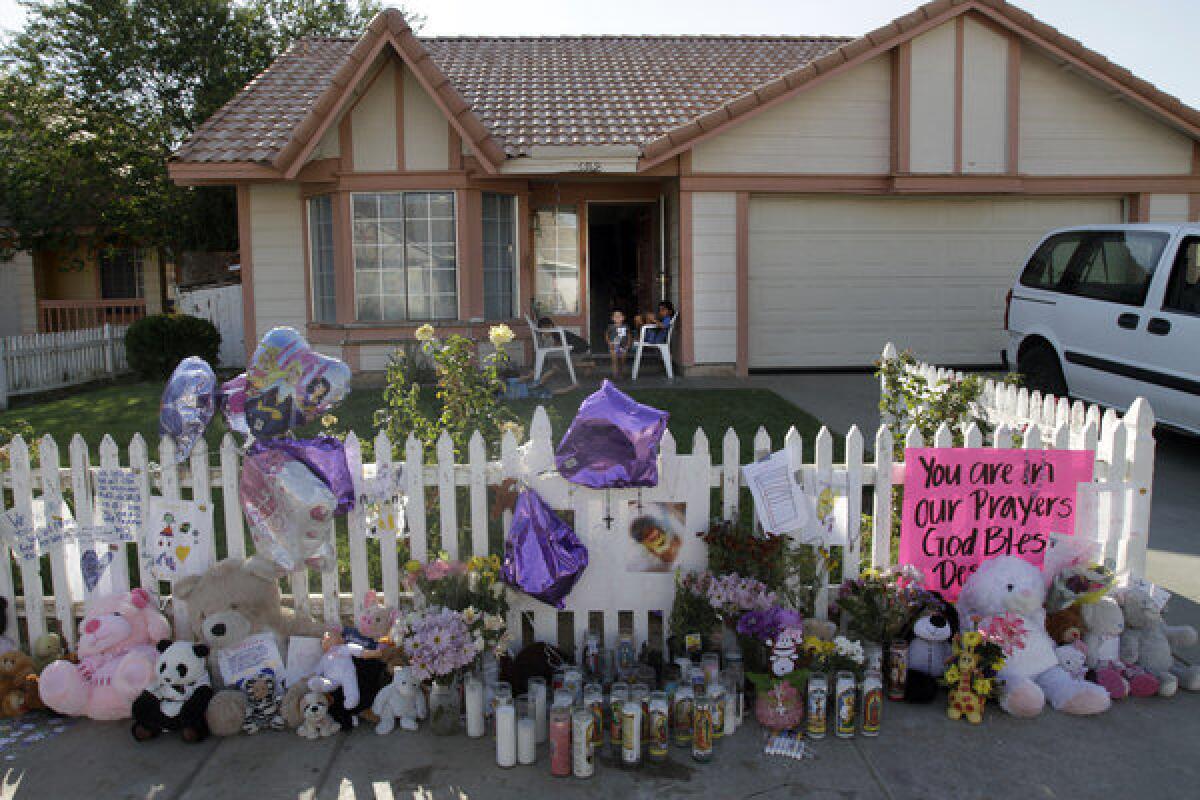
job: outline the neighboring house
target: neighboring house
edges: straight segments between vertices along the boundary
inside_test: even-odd
[[[1013,6],[997,0],[937,0],[859,39],[820,37],[592,37],[416,38],[397,11],[382,12],[360,40],[312,39],[299,42],[199,129],[169,165],[177,183],[237,185],[247,347],[271,325],[292,325],[360,370],[380,370],[392,345],[429,319],[445,329],[482,331],[471,320],[517,320],[535,298],[543,309],[602,348],[599,332],[614,303],[631,312],[666,296],[681,308],[678,357],[688,368],[791,368],[869,365],[890,339],[943,363],[996,363],[1001,349],[1004,294],[1033,243],[1049,228],[1070,224],[1200,217],[1200,113]]]
[[[106,324],[127,324],[150,313],[159,313],[164,307],[165,291],[171,279],[170,270],[162,265],[155,250],[132,247],[93,247],[85,239],[72,251],[16,251],[9,260],[0,260],[0,336],[81,329]]]

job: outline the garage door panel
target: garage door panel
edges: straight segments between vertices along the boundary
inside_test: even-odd
[[[945,364],[994,362],[1002,346],[1003,298],[1033,244],[1050,228],[1075,224],[1120,222],[1121,204],[1118,198],[1024,198],[1020,197],[906,198],[764,195],[751,198],[749,229],[750,366],[755,367],[794,367],[863,366],[873,363],[888,340]]]

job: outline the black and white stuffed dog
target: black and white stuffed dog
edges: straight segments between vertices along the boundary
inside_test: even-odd
[[[185,742],[199,742],[207,738],[209,731],[205,716],[213,692],[207,667],[208,645],[188,642],[174,642],[165,639],[157,642],[156,684],[137,697],[132,708],[134,721],[132,732],[135,739],[144,741],[169,731],[180,731]]]
[[[912,624],[907,636],[909,643],[905,700],[914,703],[928,703],[934,701],[947,662],[952,656],[951,638],[959,631],[959,619],[954,605],[945,601],[940,595],[934,591],[932,600],[922,609]]]

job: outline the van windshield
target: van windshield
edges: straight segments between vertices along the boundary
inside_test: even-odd
[[[1031,258],[1019,280],[1023,286],[1067,293],[1127,305],[1143,305],[1152,275],[1169,237],[1166,233],[1154,231],[1071,231],[1052,236],[1045,240]]]

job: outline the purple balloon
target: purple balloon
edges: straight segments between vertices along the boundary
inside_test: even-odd
[[[181,463],[188,459],[195,444],[203,435],[215,412],[217,380],[214,372],[208,363],[199,357],[189,356],[181,361],[165,384],[160,404],[160,434],[172,438],[176,445],[176,462]]]
[[[505,542],[505,553],[501,573],[504,582],[528,595],[560,609],[564,607],[563,599],[568,595],[588,565],[588,551],[571,528],[531,489],[520,492],[515,504],[511,527]]]
[[[667,427],[668,413],[637,402],[605,380],[601,388],[584,400],[556,451],[556,466],[561,475],[573,483],[591,488],[654,487],[658,482],[657,465],[658,445]]]
[[[218,403],[226,420],[228,426],[232,431],[245,435],[249,435],[249,429],[245,413],[246,381],[246,374],[242,373],[221,385],[218,394]]]
[[[308,439],[286,439],[256,440],[246,452],[252,455],[272,450],[284,453],[308,467],[335,496],[337,504],[334,514],[342,515],[354,508],[355,494],[353,482],[347,462],[343,442],[331,436],[320,436]]]

